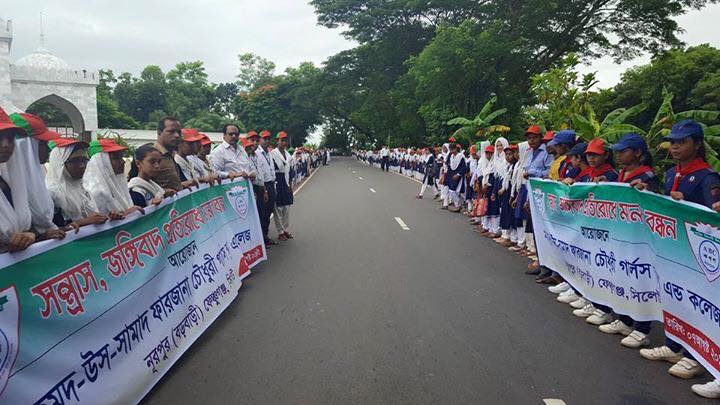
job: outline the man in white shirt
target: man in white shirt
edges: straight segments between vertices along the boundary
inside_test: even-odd
[[[246,177],[254,179],[255,175],[250,172],[250,164],[246,153],[238,144],[240,132],[237,126],[232,124],[226,124],[223,128],[223,137],[224,141],[210,153],[209,158],[213,170],[223,179],[233,179],[239,177]]]
[[[254,132],[250,138],[258,145],[255,154],[257,158],[258,172],[258,179],[263,182],[266,193],[268,197],[265,203],[263,212],[259,212],[261,225],[266,244],[271,245],[278,244],[268,237],[270,218],[275,206],[276,194],[275,183],[276,177],[274,167],[274,163],[271,157],[268,149],[271,136],[270,132],[263,130],[259,136]]]
[[[380,152],[381,162],[381,170],[388,171],[389,169],[389,149],[385,146],[384,145]]]

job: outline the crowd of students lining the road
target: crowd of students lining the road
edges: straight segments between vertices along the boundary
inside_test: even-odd
[[[612,146],[599,138],[583,143],[573,130],[543,132],[539,126],[533,125],[525,133],[526,142],[511,144],[502,137],[493,142],[479,142],[465,151],[452,137],[440,148],[407,148],[352,151],[356,158],[387,171],[391,170],[423,180],[417,199],[422,199],[428,189],[444,210],[466,214],[478,233],[531,260],[526,274],[534,276],[536,283],[549,285],[549,291],[558,295],[557,300],[572,307],[575,315],[598,327],[602,333],[623,335],[620,345],[635,349],[646,359],[674,363],[668,372],[677,378],[689,379],[704,373],[704,368],[676,342],[668,338],[663,346],[648,348],[651,322],[638,322],[625,315],[614,317],[612,308],[590,302],[579,294],[557,273],[539,265],[528,199],[528,178],[541,178],[559,181],[569,185],[578,182],[622,182],[643,190],[669,195],[676,200],[685,200],[706,206],[720,212],[720,176],[707,164],[703,128],[699,123],[688,120],[675,124],[666,139],[670,144],[669,153],[675,163],[666,173],[663,185],[653,169],[652,157],[643,136],[628,133]],[[706,398],[720,398],[720,380],[692,385],[693,392]]]
[[[291,149],[289,136],[283,131],[273,137],[269,131],[242,133],[236,125],[228,124],[223,127],[223,141],[214,148],[208,136],[190,128],[183,128],[177,119],[165,116],[157,125],[157,142],[139,146],[134,152],[129,172],[125,169],[128,148],[111,139],[100,139],[88,143],[76,138],[63,137],[48,128],[40,117],[27,113],[8,114],[0,107],[0,253],[19,252],[40,241],[65,238],[66,234],[85,226],[124,219],[133,212],[144,213],[144,208],[159,204],[183,190],[196,188],[201,184],[218,184],[227,179],[245,178],[251,181],[266,246],[278,244],[269,237],[270,220],[273,213],[278,240],[285,241],[293,238],[290,228],[289,210],[293,202],[293,188],[317,166],[329,162],[328,150],[311,150],[301,147]]]

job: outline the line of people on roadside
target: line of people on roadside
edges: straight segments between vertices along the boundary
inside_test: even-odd
[[[272,135],[267,131],[242,134],[236,125],[228,124],[223,127],[223,142],[212,149],[212,142],[208,136],[190,128],[183,128],[177,119],[168,116],[158,121],[156,142],[140,146],[134,151],[130,170],[125,170],[128,148],[110,139],[100,139],[90,142],[64,137],[48,129],[40,117],[27,113],[8,114],[0,108],[0,253],[23,251],[38,241],[64,238],[66,233],[90,225],[120,220],[151,205],[158,205],[182,190],[195,188],[201,184],[218,184],[226,179],[247,178],[252,184],[266,246],[278,244],[269,237],[270,217],[274,216],[279,241],[291,239],[289,210],[293,202],[293,186],[309,173],[314,152],[298,148],[293,155],[289,150],[290,138],[284,131],[276,135],[276,147],[271,147]]]
[[[687,120],[675,124],[665,140],[670,144],[669,154],[675,163],[666,173],[662,183],[653,168],[652,156],[643,137],[637,134],[626,134],[611,146],[599,137],[584,143],[573,130],[543,132],[539,125],[530,126],[525,133],[526,142],[512,144],[502,137],[492,142],[479,142],[465,151],[452,137],[442,147],[391,151],[385,147],[376,151],[353,150],[357,159],[386,170],[393,170],[419,178],[422,172],[422,185],[417,198],[422,198],[429,188],[442,208],[454,212],[464,212],[478,233],[531,260],[526,274],[535,276],[535,283],[548,285],[549,291],[558,295],[557,300],[572,307],[573,314],[596,326],[604,333],[622,335],[621,346],[640,350],[640,355],[649,360],[671,362],[669,374],[679,378],[688,379],[701,375],[706,370],[678,343],[667,337],[665,344],[654,348],[645,348],[651,344],[649,336],[651,322],[638,322],[625,315],[614,316],[612,308],[591,302],[583,297],[557,273],[540,265],[537,255],[528,198],[528,179],[533,178],[552,179],[569,185],[579,182],[622,182],[640,189],[667,195],[676,200],[690,201],[720,211],[720,177],[707,162],[703,127],[695,121]],[[707,398],[720,398],[720,380],[716,379],[707,383],[692,385],[693,392]]]

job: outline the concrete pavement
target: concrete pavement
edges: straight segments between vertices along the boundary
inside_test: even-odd
[[[652,363],[641,358],[637,351],[620,347],[620,336],[605,335],[572,314],[569,306],[555,302],[555,297],[522,273],[528,262],[472,232],[464,216],[441,211],[430,199],[414,200],[420,184],[343,157],[320,170],[298,195],[291,213],[291,230],[297,238],[269,250],[269,261],[259,266],[240,291],[240,297],[191,348],[144,401],[150,404],[327,403],[412,404],[441,403],[534,404],[549,398],[562,399],[568,404],[675,404],[708,403],[690,392],[690,383],[667,375],[668,363]],[[663,342],[658,326],[653,332],[653,344]],[[396,216],[410,229],[404,231]],[[709,381],[709,375],[693,382]]]

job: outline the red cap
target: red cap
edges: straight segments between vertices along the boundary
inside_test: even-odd
[[[88,143],[78,139],[72,138],[66,138],[60,137],[49,142],[49,146],[52,148],[59,147],[67,147],[78,144],[83,145],[86,149],[89,145]]]
[[[129,149],[116,143],[110,139],[104,138],[98,140],[92,141],[89,145],[89,155],[92,156],[100,152],[110,153],[120,151],[124,151]]]
[[[263,138],[269,138],[271,137],[271,133],[268,131],[267,130],[263,130],[260,134],[260,137]]]
[[[536,135],[541,135],[542,133],[540,126],[536,125],[532,125],[526,130],[525,135],[533,134]]]
[[[454,136],[451,136],[448,141],[451,143],[456,143],[456,140]]]
[[[246,138],[257,137],[259,137],[258,133],[255,131],[251,131],[247,134]]]
[[[490,145],[485,148],[485,152],[487,152],[494,153],[495,149],[493,145]]]
[[[550,141],[554,139],[555,133],[554,131],[547,131],[544,136],[542,140],[545,144],[546,143]]]
[[[589,142],[587,147],[585,151],[585,154],[590,153],[601,155],[605,153],[606,151],[606,144],[604,140],[599,138],[596,138]]]
[[[0,131],[12,129],[17,130],[23,133],[23,135],[28,135],[25,129],[18,126],[13,122],[4,110],[0,107]]]
[[[201,138],[201,145],[205,146],[206,145],[212,144],[212,140],[209,137],[209,136],[203,133],[200,134]]]
[[[254,142],[247,137],[243,137],[245,138],[241,138],[241,140],[243,148],[254,145]]]
[[[43,120],[39,117],[33,114],[27,113],[21,113],[17,114],[13,114],[10,118],[17,124],[21,123],[12,117],[21,117],[20,121],[24,120],[27,124],[30,130],[29,134],[40,141],[44,141],[48,142],[55,139],[60,138],[60,136],[57,132],[49,130]]]
[[[282,131],[278,133],[277,138],[279,139],[288,138],[287,132],[286,134],[284,131]]]
[[[193,142],[200,141],[203,139],[199,132],[195,129],[189,128],[183,128],[182,131],[182,141],[189,142]]]
[[[476,145],[472,145],[470,148],[470,153],[472,154],[476,153],[477,149]]]
[[[516,144],[510,144],[504,149],[507,150],[518,150],[518,145]]]

